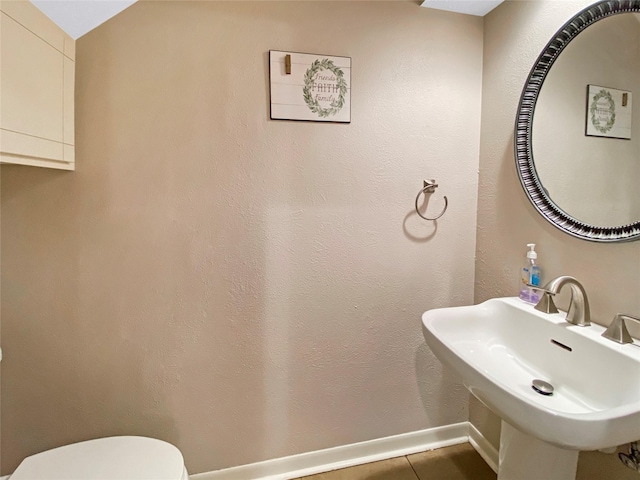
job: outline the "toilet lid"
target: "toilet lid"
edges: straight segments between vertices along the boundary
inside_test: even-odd
[[[121,436],[97,439],[68,445],[43,452],[26,458],[22,462],[11,476],[9,480],[161,480],[181,480],[185,463],[180,451],[174,446],[166,442],[151,438],[131,436]]]

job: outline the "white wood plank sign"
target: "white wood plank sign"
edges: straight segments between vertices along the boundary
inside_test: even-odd
[[[588,90],[586,124],[586,136],[598,136],[623,139],[631,139],[632,105],[632,92],[593,85],[588,85]]]
[[[351,58],[278,51],[271,50],[270,55],[270,77],[271,119],[350,123],[351,73]],[[286,73],[287,55],[290,55],[290,73]]]

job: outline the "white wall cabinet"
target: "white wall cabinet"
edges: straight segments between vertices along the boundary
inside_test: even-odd
[[[75,41],[32,4],[28,1],[2,0],[0,6],[0,162],[70,170],[75,170],[74,107]]]

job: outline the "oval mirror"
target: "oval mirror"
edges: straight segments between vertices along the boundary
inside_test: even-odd
[[[640,0],[607,0],[598,2],[577,14],[560,29],[543,50],[533,67],[523,90],[516,119],[515,136],[515,151],[517,167],[522,186],[535,208],[551,223],[568,234],[587,240],[601,242],[640,240]]]

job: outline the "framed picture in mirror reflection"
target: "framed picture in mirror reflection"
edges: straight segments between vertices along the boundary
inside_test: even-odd
[[[586,136],[592,136],[605,137],[621,139],[631,139],[632,105],[632,92],[595,85],[587,85]]]

